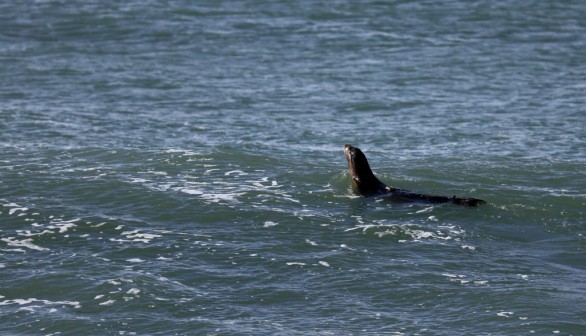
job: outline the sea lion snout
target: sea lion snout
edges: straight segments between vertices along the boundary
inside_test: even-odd
[[[353,178],[357,179],[358,177],[357,178],[355,163],[357,148],[356,148],[349,144],[345,144],[344,147],[344,154],[348,162],[349,171]]]
[[[353,147],[353,146],[349,144],[345,144],[344,147],[344,153],[348,161],[353,164],[358,152],[361,150],[356,147]]]
[[[349,144],[345,144],[344,147],[344,153],[346,156],[347,158],[350,154],[351,156],[351,151],[355,148],[353,147]]]

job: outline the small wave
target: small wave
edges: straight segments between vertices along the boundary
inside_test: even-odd
[[[466,284],[477,285],[486,285],[488,284],[488,280],[476,279],[470,279],[468,276],[460,274],[444,273],[440,274],[447,278],[452,282],[453,282],[464,285]]]
[[[132,231],[125,231],[120,234],[124,236],[125,236],[131,241],[135,242],[150,243],[154,238],[158,238],[162,236],[161,235],[148,233],[139,232],[139,230],[134,230]]]
[[[380,238],[388,236],[396,238],[400,242],[420,242],[428,240],[438,240],[442,241],[455,240],[459,239],[463,236],[465,232],[456,228],[453,226],[443,226],[431,228],[423,227],[412,224],[390,224],[380,223],[368,224],[360,223],[363,219],[359,218],[359,224],[351,228],[346,229],[345,232],[360,231],[365,234],[371,234]]]
[[[0,306],[17,305],[28,307],[29,308],[25,310],[35,310],[33,309],[39,306],[35,305],[39,303],[50,306],[70,306],[77,309],[82,307],[81,306],[80,302],[76,301],[54,301],[32,298],[28,298],[26,299],[12,299],[0,301]],[[32,307],[31,304],[36,304]],[[5,297],[0,297],[0,299],[3,298]]]
[[[31,238],[24,239],[20,240],[16,239],[16,237],[6,237],[8,238],[4,238],[0,239],[4,242],[9,246],[15,247],[19,248],[22,247],[33,250],[40,251],[48,251],[49,249],[37,245],[33,243],[33,239]],[[19,251],[24,252],[24,250],[20,249],[16,249],[16,251]]]

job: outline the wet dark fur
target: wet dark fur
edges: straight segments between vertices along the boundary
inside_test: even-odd
[[[429,195],[416,193],[405,190],[387,186],[374,175],[364,154],[359,148],[346,144],[344,147],[344,153],[348,163],[349,172],[352,178],[354,189],[360,194],[364,196],[381,196],[390,197],[397,200],[406,201],[417,201],[433,203],[451,203],[468,206],[477,206],[486,202],[482,200],[474,198],[464,198]]]

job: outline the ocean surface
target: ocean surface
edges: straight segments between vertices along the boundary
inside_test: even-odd
[[[1,1],[0,6],[0,335],[586,335],[586,5],[585,1],[340,1],[211,1]],[[477,208],[397,202],[354,195],[342,149],[346,142],[363,149],[378,177],[389,185],[418,192],[486,199],[488,203]]]

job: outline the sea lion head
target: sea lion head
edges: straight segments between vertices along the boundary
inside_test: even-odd
[[[387,192],[387,186],[375,177],[363,152],[359,148],[351,146],[349,143],[344,146],[344,153],[348,163],[348,171],[352,178],[354,188],[361,194],[366,196],[384,193]]]

